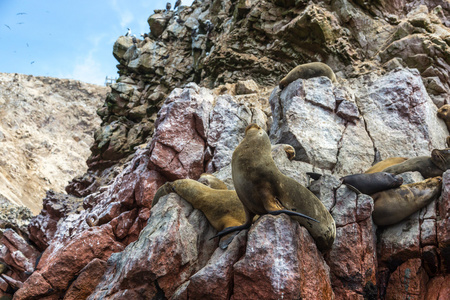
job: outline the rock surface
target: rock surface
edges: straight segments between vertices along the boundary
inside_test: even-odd
[[[436,114],[437,107],[449,101],[449,4],[442,0],[401,2],[327,1],[245,1],[205,0],[181,7],[177,12],[157,10],[148,20],[151,31],[148,37],[134,45],[129,37],[119,37],[113,49],[121,76],[98,111],[103,123],[96,130],[86,173],[74,178],[66,188],[70,196],[50,191],[44,201],[44,211],[29,224],[31,247],[26,235],[9,229],[1,231],[0,262],[6,262],[5,274],[0,281],[0,296],[13,294],[16,299],[56,298],[129,299],[247,299],[253,297],[276,299],[335,299],[446,298],[449,289],[450,251],[450,171],[444,173],[442,196],[397,225],[377,228],[372,221],[373,199],[366,195],[357,195],[339,182],[341,176],[365,171],[372,164],[388,157],[429,155],[432,148],[444,148],[448,130]],[[197,179],[203,171],[213,173],[233,189],[230,161],[233,150],[242,139],[247,125],[253,121],[267,130],[273,143],[290,143],[296,150],[296,160],[290,162],[282,146],[274,147],[272,155],[281,172],[310,188],[321,199],[336,221],[337,233],[333,247],[326,253],[319,253],[307,230],[286,216],[262,216],[248,230],[238,233],[226,250],[218,248],[218,239],[208,240],[216,233],[202,213],[175,194],[166,195],[153,207],[152,200],[157,189],[167,181],[182,178]],[[281,91],[276,83],[295,65],[311,61],[324,61],[335,71],[338,81],[333,83],[326,77],[296,80]],[[311,179],[305,172],[315,172],[323,175],[317,180]],[[407,180],[421,180],[414,174],[406,174]],[[35,270],[32,266],[41,251],[42,256]]]
[[[28,207],[35,214],[39,213],[46,190],[51,189],[61,193],[67,184],[74,176],[83,174],[88,168],[84,162],[90,153],[88,149],[93,142],[92,133],[100,124],[100,120],[95,112],[103,101],[109,88],[85,83],[73,80],[0,73],[0,140],[2,146],[0,150],[0,195],[15,204]]]

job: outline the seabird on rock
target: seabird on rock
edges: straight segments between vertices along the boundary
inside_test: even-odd
[[[191,34],[191,38],[193,39],[197,36],[198,30],[198,26],[195,26],[192,30]]]
[[[169,2],[167,2],[166,7],[166,11],[170,11],[171,7],[171,3]]]
[[[137,40],[136,35],[133,34],[132,37],[132,41],[135,46],[137,44]]]
[[[162,59],[166,59],[169,58],[169,54],[166,55],[161,57]]]
[[[131,29],[129,28],[127,28],[128,30],[126,34],[124,35],[127,36],[131,36]]]
[[[176,7],[179,7],[181,3],[181,0],[177,0],[174,7],[174,10],[178,8]]]
[[[181,25],[185,23],[184,22],[179,16],[174,16],[175,21],[179,24]]]

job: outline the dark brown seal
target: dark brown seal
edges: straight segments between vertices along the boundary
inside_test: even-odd
[[[323,63],[319,62],[311,62],[313,63],[308,63],[300,65],[291,70],[279,83],[279,89],[283,89],[290,83],[298,79],[307,79],[315,77],[324,76],[328,77],[332,82],[337,82],[336,77],[332,69],[327,65]]]
[[[413,171],[419,171],[424,178],[429,178],[438,176],[442,176],[443,172],[450,168],[450,148],[440,150],[435,148],[432,152],[430,156],[422,156],[411,158],[407,160],[402,163],[391,166],[382,170],[385,172],[396,174]]]
[[[384,191],[371,195],[375,203],[372,215],[374,223],[380,226],[385,226],[397,223],[429,204],[429,203],[440,195],[442,184],[442,177],[433,177],[420,182],[411,184],[403,185],[397,188]]]
[[[391,157],[393,158],[388,158],[377,163],[372,166],[372,167],[365,171],[366,174],[380,172],[387,168],[388,167],[401,163],[407,160],[409,158],[401,157]]]
[[[308,230],[316,242],[317,246],[320,250],[329,249],[334,241],[336,232],[335,222],[330,213],[316,196],[306,188],[291,178],[282,174],[276,166],[271,154],[271,146],[268,135],[262,128],[255,124],[251,124],[246,129],[244,138],[232,154],[232,177],[236,192],[244,207],[246,214],[246,221],[244,225],[225,229],[216,236],[220,236],[238,230],[249,228],[255,215],[286,213],[291,216]]]
[[[342,183],[347,185],[351,188],[354,188],[361,193],[369,195],[375,193],[389,189],[398,187],[403,184],[403,178],[400,176],[385,172],[376,172],[378,173],[364,174],[355,174],[346,176],[341,178]]]

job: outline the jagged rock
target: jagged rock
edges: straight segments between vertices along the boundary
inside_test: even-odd
[[[123,62],[123,57],[127,50],[133,45],[132,39],[133,38],[124,36],[120,36],[116,42],[114,43],[113,50],[113,55],[119,62]]]
[[[102,260],[96,258],[93,260],[81,270],[77,278],[70,286],[64,296],[64,300],[70,300],[85,299],[93,292],[95,288],[99,283],[106,269],[106,262]]]
[[[86,171],[87,167],[84,162],[89,155],[88,147],[93,141],[92,134],[96,128],[100,126],[100,119],[96,116],[95,111],[101,104],[109,88],[67,79],[62,79],[47,77],[36,77],[29,75],[0,73],[0,109],[2,113],[0,125],[0,173],[3,178],[0,183],[0,198],[5,198],[14,204],[27,207],[35,214],[39,213],[46,190],[52,189],[58,192],[64,191],[64,187],[74,176],[79,175]]]
[[[34,272],[35,265],[40,253],[23,238],[14,231],[10,229],[7,229],[2,231],[0,242],[0,261],[5,263],[9,266],[9,271],[5,273],[16,280],[24,281],[28,276],[27,274]]]
[[[8,228],[13,229],[17,233],[22,236],[28,236],[28,225],[31,220],[33,216],[31,210],[25,207],[16,205],[10,202],[6,199],[3,199],[0,195],[0,230]]]
[[[236,95],[240,95],[247,94],[257,93],[259,89],[257,84],[252,80],[248,80],[244,81],[238,81],[236,85],[236,89],[235,91]]]
[[[427,286],[427,292],[425,296],[425,299],[429,299],[444,300],[450,293],[450,275],[442,275],[430,279]]]
[[[29,279],[24,282],[24,287],[17,292],[18,299],[30,299],[54,294],[58,295],[66,290],[69,284],[89,262],[96,258],[107,260],[112,253],[122,251],[123,245],[115,241],[111,225],[104,226],[83,231],[79,236],[70,240],[62,247],[58,249],[47,248],[40,261],[37,269]],[[53,287],[50,291],[46,289],[33,292],[30,290],[35,290],[36,279],[40,278],[41,286],[47,285]]]
[[[334,299],[330,281],[329,269],[308,232],[296,222],[292,220],[286,215],[276,216],[267,215],[262,217],[252,228],[248,234],[247,247],[244,257],[234,265],[234,276],[233,299],[247,299],[251,298],[278,299],[282,297],[288,299],[306,298],[311,299]],[[268,236],[267,232],[273,233]]]
[[[270,101],[273,113],[273,120],[270,137],[273,143],[286,143],[292,145],[296,151],[296,159],[310,163],[318,167],[330,170],[334,170],[341,174],[352,172],[361,172],[369,167],[371,162],[370,158],[373,154],[372,144],[362,122],[357,120],[355,124],[348,122],[335,114],[336,100],[332,90],[332,85],[330,79],[322,77],[306,80],[296,80],[281,91],[276,87],[271,96]]]
[[[40,214],[32,219],[28,227],[29,233],[29,238],[36,244],[40,251],[44,251],[48,247],[49,243],[53,238],[57,229],[58,223],[60,219],[63,219],[69,215],[69,213],[79,213],[82,209],[82,200],[79,198],[55,192],[50,190],[47,194],[43,201],[43,209]]]
[[[151,153],[150,160],[161,174],[169,180],[174,180],[184,178],[198,178],[204,171],[204,167],[203,163],[206,147],[206,138],[208,134],[209,114],[213,107],[214,98],[207,90],[193,84],[185,89],[176,89],[169,95],[159,113],[158,118],[155,124],[157,127],[155,134],[150,146]]]
[[[386,299],[422,299],[426,292],[426,286],[428,281],[428,277],[424,269],[422,268],[420,259],[411,259],[406,262],[397,268],[397,270],[391,275],[386,295]]]
[[[170,298],[177,288],[192,275],[206,264],[213,251],[217,246],[217,241],[209,240],[215,231],[207,221],[203,214],[193,209],[191,205],[173,193],[160,199],[157,205],[152,208],[151,215],[148,224],[141,233],[139,239],[127,247],[125,251],[113,255],[108,262],[108,268],[102,280],[89,299],[113,299],[120,295],[134,298],[140,295],[150,299],[158,295]]]

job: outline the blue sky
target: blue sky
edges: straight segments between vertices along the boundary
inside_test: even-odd
[[[133,34],[139,37],[140,33],[149,32],[148,17],[153,14],[153,9],[163,9],[168,1],[150,0],[143,1],[109,0],[78,0],[74,1],[60,0],[0,0],[0,72],[28,74],[39,76],[46,76],[75,79],[90,83],[103,85],[106,77],[118,77],[116,66],[117,62],[112,54],[113,45],[119,36],[127,33],[127,27],[131,28]],[[190,5],[194,0],[183,0],[181,5]],[[176,0],[170,0],[173,8]]]

